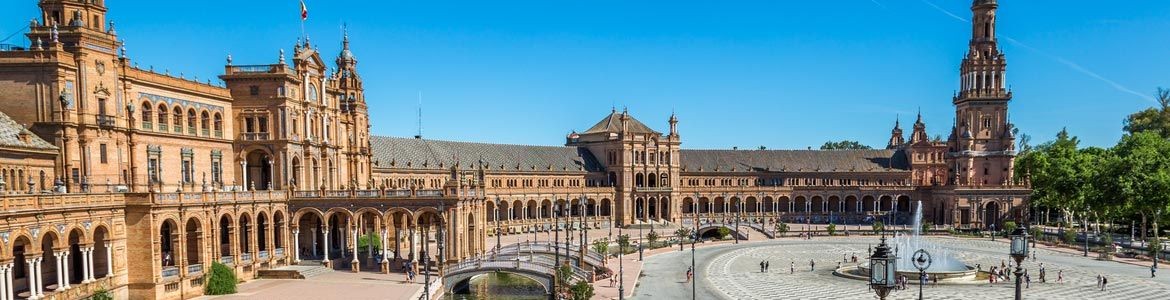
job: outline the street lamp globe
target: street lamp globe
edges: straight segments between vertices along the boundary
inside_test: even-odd
[[[895,288],[896,274],[897,258],[891,251],[890,247],[887,245],[885,236],[883,235],[881,242],[873,253],[870,258],[870,269],[869,284],[880,299],[884,299]]]
[[[1028,245],[1028,235],[1026,229],[1021,226],[1015,229],[1011,234],[1010,254],[1018,263],[1027,257],[1029,252]]]

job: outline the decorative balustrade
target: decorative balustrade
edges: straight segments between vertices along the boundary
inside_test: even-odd
[[[203,265],[201,264],[193,264],[187,266],[187,273],[188,275],[195,274],[203,272]]]
[[[443,197],[448,196],[444,190],[440,189],[423,189],[419,190],[399,189],[394,190],[316,190],[292,191],[292,198],[381,198],[435,197]],[[474,197],[477,193],[469,192],[462,195]]]
[[[416,193],[418,197],[442,197],[444,194],[442,189],[423,189],[421,190],[417,190]]]
[[[274,256],[278,258],[283,257],[284,257],[284,248],[275,248],[274,251]]]
[[[380,191],[376,190],[359,190],[355,191],[355,197],[366,198],[376,198],[380,196]]]
[[[30,194],[26,195],[6,195],[0,196],[0,201],[2,201],[0,213],[33,210],[56,209],[83,208],[110,205],[117,205],[125,203],[125,197],[120,194]]]
[[[174,266],[167,266],[162,269],[161,275],[163,278],[167,278],[174,277],[179,275],[179,268]]]
[[[251,262],[252,260],[252,254],[250,253],[241,253],[240,258],[241,256],[241,262]]]
[[[204,192],[182,193],[154,193],[150,194],[150,202],[156,204],[204,203],[221,202],[274,201],[278,201],[286,199],[287,195],[286,191],[258,191],[250,192]]]
[[[257,133],[242,133],[242,139],[248,141],[252,141],[269,140],[269,133],[264,132],[261,132]]]
[[[234,257],[232,256],[222,256],[220,259],[221,264],[230,265],[234,264]]]
[[[635,192],[670,192],[674,189],[671,187],[668,186],[664,187],[635,187]]]
[[[265,250],[258,252],[258,257],[261,261],[265,260],[269,258],[269,252]]]

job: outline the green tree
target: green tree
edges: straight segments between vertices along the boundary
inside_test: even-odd
[[[1062,234],[1062,239],[1065,244],[1070,244],[1070,245],[1074,243],[1076,238],[1076,232],[1070,229],[1065,229]]]
[[[562,293],[569,290],[573,273],[572,267],[566,263],[557,267],[556,268],[557,286],[557,290],[562,292]]]
[[[872,225],[872,230],[874,234],[876,234],[882,231],[884,231],[884,223],[880,221],[875,221]]]
[[[1130,133],[1147,132],[1153,132],[1165,138],[1170,139],[1170,90],[1161,88],[1158,88],[1155,96],[1159,105],[1156,107],[1151,107],[1141,111],[1129,115],[1124,122],[1124,130]]]
[[[646,239],[647,239],[649,243],[648,247],[651,249],[654,249],[656,243],[660,237],[660,235],[655,231],[651,231],[647,234]]]
[[[97,290],[93,295],[90,296],[89,300],[115,300],[105,288]]]
[[[573,300],[587,300],[592,298],[594,294],[594,287],[590,283],[583,280],[579,280],[570,289]]]
[[[1014,232],[1018,225],[1013,221],[1005,221],[1003,224],[1003,233],[1008,234],[1010,234]]]
[[[920,232],[923,234],[929,234],[930,230],[932,229],[932,225],[928,222],[923,222],[921,225]]]
[[[836,225],[834,224],[829,224],[826,228],[827,230],[829,235],[831,236],[835,235],[836,231]]]
[[[679,228],[679,229],[675,231],[675,236],[678,240],[680,251],[683,251],[683,243],[684,239],[690,237],[691,233],[691,229],[689,228]]]
[[[592,249],[599,254],[608,256],[608,252],[609,246],[610,241],[606,238],[599,238],[601,239],[594,240],[592,244]],[[603,265],[607,263],[607,261],[603,261]]]
[[[630,236],[627,234],[623,234],[618,236],[619,253],[626,253],[628,248],[630,247]]]
[[[204,294],[209,295],[224,295],[236,293],[237,285],[237,279],[233,271],[225,265],[218,262],[213,262],[211,268],[211,274],[205,286]]]
[[[380,237],[375,233],[371,232],[358,237],[358,247],[359,251],[364,252],[368,249],[376,249],[375,251],[381,248],[381,244]]]
[[[872,149],[872,147],[862,144],[856,141],[848,140],[843,140],[837,142],[829,141],[820,146],[820,150],[835,150],[858,149]]]
[[[1148,220],[1152,224],[1151,228],[1154,234],[1154,239],[1158,238],[1158,226],[1161,215],[1170,210],[1170,154],[1170,141],[1153,132],[1138,132],[1124,136],[1114,150],[1116,157],[1106,176],[1117,186],[1107,189],[1114,190],[1121,199],[1126,199],[1133,209],[1142,217],[1143,229]],[[1142,238],[1146,237],[1145,230],[1142,230]]]
[[[789,231],[789,227],[786,223],[782,222],[778,222],[775,226],[775,230],[777,234],[778,235],[782,237]]]
[[[1017,175],[1031,182],[1033,191],[1030,202],[1034,208],[1056,209],[1062,212],[1066,219],[1064,223],[1070,223],[1074,213],[1086,213],[1085,200],[1092,180],[1090,168],[1095,167],[1088,161],[1090,156],[1078,149],[1079,139],[1069,134],[1067,130],[1063,129],[1057,134],[1056,140],[1043,144],[1024,154],[1017,159]]]
[[[731,232],[731,230],[725,227],[718,227],[716,231],[717,235],[717,239],[721,240],[726,238]]]

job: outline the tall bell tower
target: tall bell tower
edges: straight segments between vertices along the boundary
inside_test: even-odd
[[[955,125],[948,142],[952,184],[965,185],[1002,185],[1010,182],[1015,154],[1014,145],[1013,126],[1008,119],[1008,105],[1013,95],[1006,85],[1006,58],[998,47],[996,35],[996,13],[998,5],[996,0],[974,0],[972,6],[972,33],[968,51],[961,64],[960,89],[952,100],[956,110]]]

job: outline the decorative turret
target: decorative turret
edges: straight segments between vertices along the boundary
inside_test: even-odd
[[[920,111],[917,116],[917,119],[913,126],[913,130],[911,138],[910,143],[914,144],[930,140],[927,134],[925,129],[925,125],[922,119]]]
[[[669,120],[669,132],[670,136],[678,136],[677,127],[678,120],[675,114],[672,111],[672,113]]]
[[[891,132],[891,136],[888,142],[887,149],[894,149],[906,143],[905,142],[902,129],[900,127],[900,119],[896,119],[895,125]]]

